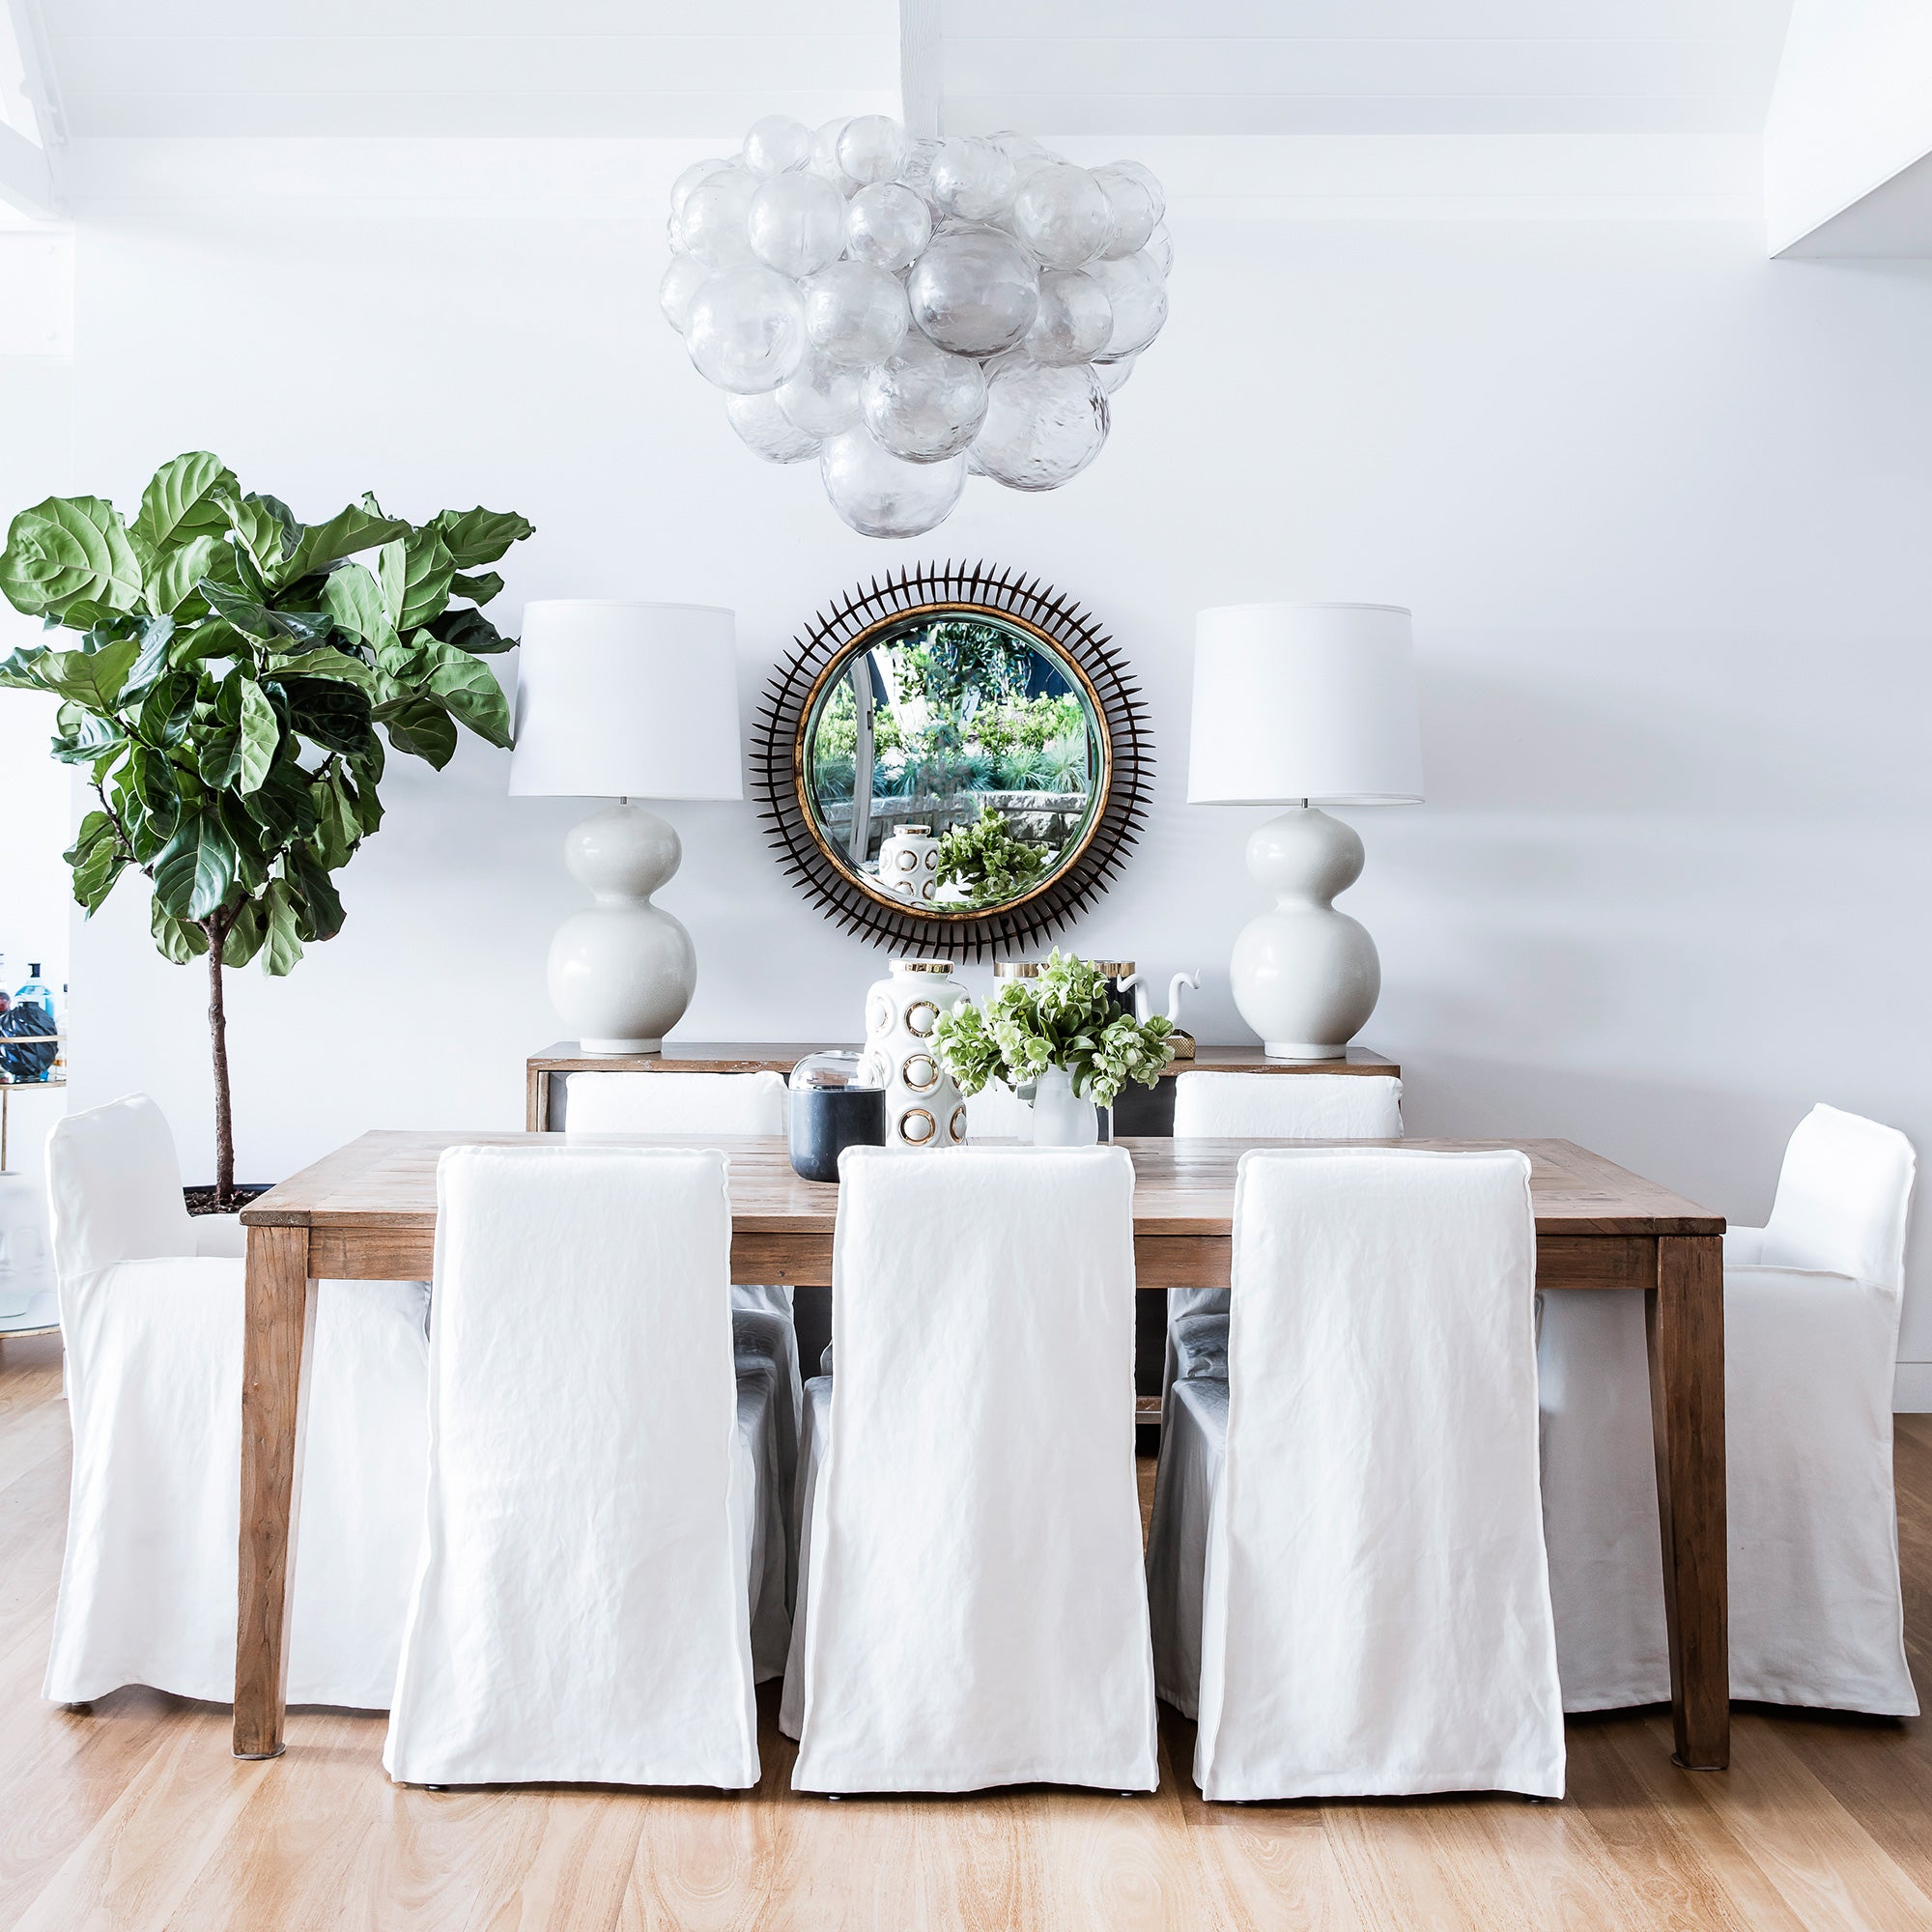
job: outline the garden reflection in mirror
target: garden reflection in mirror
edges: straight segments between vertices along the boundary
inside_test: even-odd
[[[1074,863],[1092,837],[1107,789],[1108,738],[1096,697],[1084,671],[1028,627],[988,610],[940,609],[906,613],[864,635],[826,666],[805,709],[798,773],[805,813],[821,847],[868,894],[907,902],[940,918],[996,911],[1037,895]]]

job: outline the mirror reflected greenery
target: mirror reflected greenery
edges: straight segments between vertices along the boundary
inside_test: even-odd
[[[945,915],[986,912],[1027,897],[1072,862],[1087,841],[1106,789],[1104,728],[1084,681],[1059,652],[1024,627],[971,606],[914,614],[870,635],[829,666],[806,718],[801,777],[807,814],[823,849],[870,891]]]

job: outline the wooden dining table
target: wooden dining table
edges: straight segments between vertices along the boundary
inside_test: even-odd
[[[829,1286],[838,1187],[795,1177],[782,1139],[395,1131],[367,1133],[303,1170],[242,1210],[247,1240],[234,1752],[244,1759],[279,1756],[284,1741],[287,1622],[304,1425],[303,1368],[312,1345],[318,1280],[431,1279],[436,1230],[438,1159],[452,1145],[564,1144],[718,1147],[729,1157],[734,1282]],[[1729,1760],[1721,1218],[1566,1140],[1406,1140],[1387,1145],[1425,1150],[1521,1149],[1530,1158],[1539,1290],[1617,1290],[1644,1294],[1676,1761],[1690,1769],[1723,1769]],[[1229,1285],[1236,1164],[1246,1148],[1315,1143],[1185,1139],[1122,1140],[1135,1165],[1134,1237],[1137,1282],[1143,1292]]]

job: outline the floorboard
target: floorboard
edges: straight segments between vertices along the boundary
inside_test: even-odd
[[[1832,1932],[1932,1926],[1932,1743],[1923,1724],[1740,1707],[1730,1774],[1687,1774],[1671,1767],[1666,1713],[1597,1715],[1570,1725],[1570,1800],[1554,1805],[1499,1798],[1244,1806],[1204,1804],[1192,1782],[1193,1725],[1163,1710],[1160,1790],[1139,1798],[1029,1789],[964,1798],[825,1801],[789,1792],[793,1747],[777,1732],[775,1686],[761,1696],[762,1783],[742,1796],[549,1789],[500,1793],[400,1791],[381,1772],[383,1719],[336,1713],[292,1713],[287,1758],[242,1765],[229,1757],[227,1712],[134,1690],[78,1716],[39,1697],[59,1567],[68,1461],[56,1341],[0,1343],[0,1932],[1008,1932],[1008,1928],[1286,1932]],[[1922,1683],[1932,1664],[1932,1417],[1900,1417],[1896,1455],[1910,1656]]]

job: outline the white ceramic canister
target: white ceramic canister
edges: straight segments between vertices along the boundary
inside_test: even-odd
[[[938,862],[939,841],[927,825],[908,824],[888,835],[881,843],[878,878],[880,888],[894,897],[912,904],[931,903],[935,897]]]
[[[953,1009],[968,997],[967,988],[953,978],[950,961],[927,959],[893,960],[888,977],[872,984],[867,998],[866,1058],[886,1091],[887,1145],[903,1150],[963,1145],[967,1137],[966,1106],[962,1094],[938,1055],[934,1035],[940,1013]]]

